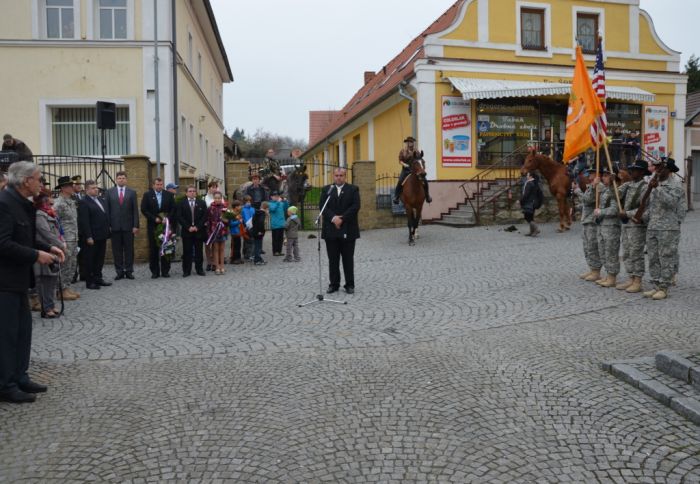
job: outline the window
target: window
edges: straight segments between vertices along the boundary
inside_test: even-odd
[[[46,0],[45,4],[46,28],[46,37],[52,39],[71,39],[75,38],[75,26],[73,0]]]
[[[180,154],[180,160],[187,162],[188,158],[187,157],[187,124],[185,116],[181,116],[180,142],[181,143]]]
[[[99,0],[99,39],[127,39],[127,0]]]
[[[356,161],[360,160],[361,156],[361,139],[360,135],[356,135],[353,139],[353,162]]]
[[[198,53],[197,62],[197,81],[199,84],[201,89],[202,83],[202,57],[201,53]]]
[[[190,68],[193,68],[193,37],[191,33],[188,33],[188,63],[187,63]]]
[[[523,49],[534,50],[546,50],[545,42],[544,23],[545,12],[541,9],[521,8],[521,41]]]
[[[200,158],[200,167],[203,167],[205,158],[204,149],[204,139],[202,134],[200,132],[199,137]]]
[[[210,153],[209,148],[209,141],[207,138],[205,141],[205,146],[204,157],[203,161],[206,167],[208,168],[210,159],[209,158]]]
[[[193,124],[190,124],[189,127],[188,151],[188,158],[189,164],[194,165],[194,146],[195,141],[194,132],[194,128]]]
[[[584,53],[591,54],[595,54],[598,40],[598,14],[582,13],[577,13],[577,21],[576,34],[578,43],[580,44]]]
[[[100,132],[97,128],[96,119],[96,111],[94,107],[62,107],[53,109],[51,123],[53,142],[53,154],[64,156],[96,156],[101,154]],[[129,107],[116,107],[116,130],[105,130],[106,140],[106,155],[111,156],[127,155],[130,151],[130,130]]]

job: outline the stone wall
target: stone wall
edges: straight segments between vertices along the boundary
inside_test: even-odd
[[[144,193],[152,187],[152,181],[156,176],[156,164],[150,161],[149,157],[142,155],[129,155],[122,157],[124,161],[124,168],[127,173],[128,179],[128,186],[136,191],[137,199],[139,206]],[[135,262],[148,262],[148,254],[147,223],[145,217],[141,214],[139,209],[140,219],[140,229],[135,238],[134,249]],[[107,251],[111,254],[109,247]]]
[[[249,181],[249,162],[245,160],[230,160],[226,162],[226,168],[225,191],[230,201],[235,194],[235,192],[240,186]]]

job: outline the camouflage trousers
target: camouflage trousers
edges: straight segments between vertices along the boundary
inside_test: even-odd
[[[589,268],[593,270],[599,270],[602,266],[598,243],[598,236],[599,226],[595,224],[585,224],[583,227],[583,243],[584,255]]]
[[[598,232],[598,239],[599,251],[603,265],[607,273],[611,275],[615,275],[619,274],[620,268],[620,258],[619,253],[620,247],[621,227],[618,225],[600,225]]]
[[[630,277],[634,276],[641,277],[645,274],[645,260],[644,251],[646,240],[646,226],[635,225],[630,221],[622,231],[622,243],[623,253],[622,258],[627,273]]]
[[[649,261],[649,272],[651,281],[661,289],[666,289],[671,286],[675,268],[678,252],[678,247],[680,239],[680,231],[647,230],[647,237],[646,242]]]
[[[61,289],[67,288],[71,286],[71,282],[76,270],[78,261],[77,254],[78,240],[73,241],[66,241],[67,248],[65,252],[65,260],[61,267]]]

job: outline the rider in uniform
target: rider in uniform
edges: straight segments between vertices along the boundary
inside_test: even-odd
[[[393,201],[394,204],[398,204],[402,189],[402,185],[407,176],[411,173],[411,164],[415,159],[422,163],[423,163],[423,152],[416,149],[415,144],[416,140],[410,136],[404,140],[405,145],[399,154],[399,162],[402,166],[402,170],[395,191]],[[433,202],[429,194],[427,178],[425,176],[421,177],[425,193],[425,200],[429,203]]]

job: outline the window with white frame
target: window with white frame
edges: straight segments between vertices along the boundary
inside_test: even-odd
[[[197,81],[199,84],[201,89],[202,87],[202,57],[201,53],[198,53],[197,58]]]
[[[180,140],[180,160],[187,162],[187,124],[185,116],[181,116]]]
[[[523,49],[532,50],[546,50],[545,39],[545,12],[543,9],[531,8],[522,8],[520,13],[521,17],[521,43]]]
[[[99,32],[99,38],[104,40],[117,39],[127,39],[128,31],[128,14],[127,0],[98,0],[98,12],[97,12]]]
[[[194,132],[194,126],[190,123],[189,127],[188,150],[188,160],[189,164],[194,166],[194,146],[195,141]]]
[[[576,20],[576,37],[578,42],[581,46],[584,53],[589,54],[595,54],[598,40],[599,22],[599,16],[594,13],[584,13],[578,12]]]
[[[188,60],[187,64],[190,69],[194,68],[193,67],[193,37],[191,32],[188,32]]]
[[[205,155],[205,159],[203,160],[205,164],[206,167],[208,167],[210,159],[209,141],[207,138],[205,141],[205,152],[204,150]]]
[[[51,128],[53,144],[53,154],[64,156],[96,156],[101,154],[101,133],[97,128],[95,107],[56,107],[51,110]],[[105,130],[106,146],[106,155],[111,156],[127,155],[130,151],[130,119],[128,107],[116,107],[116,130]]]
[[[75,38],[75,12],[73,0],[45,0],[44,6],[45,28],[46,37],[50,39],[71,39]]]
[[[200,166],[201,167],[203,167],[205,158],[204,149],[204,139],[202,134],[200,132],[199,136]]]

